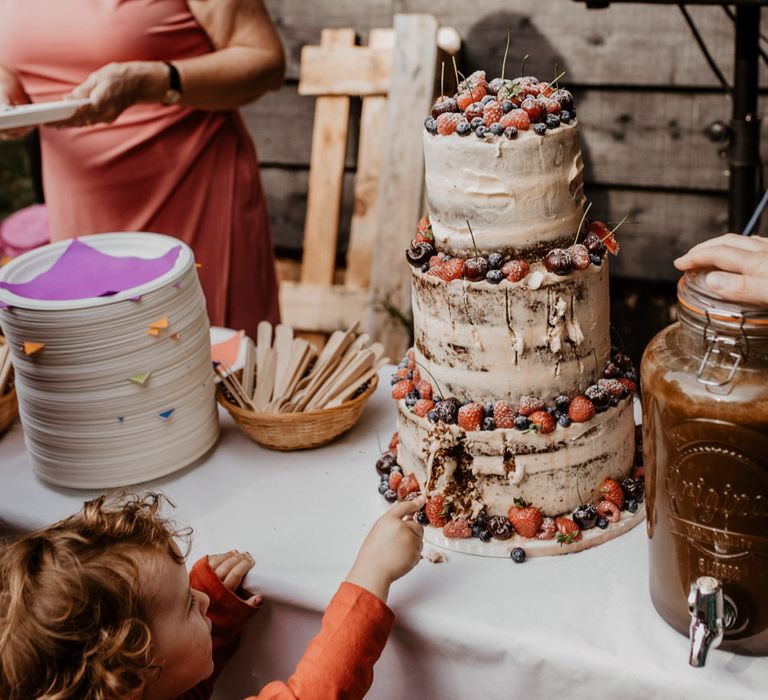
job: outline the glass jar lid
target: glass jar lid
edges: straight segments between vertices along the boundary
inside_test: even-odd
[[[677,288],[677,299],[682,314],[698,325],[711,326],[716,325],[726,332],[730,326],[732,332],[738,333],[743,332],[749,335],[768,335],[768,307],[727,300],[709,287],[706,281],[710,269],[688,271],[680,278]]]
[[[707,275],[711,270],[705,269],[687,272],[679,281],[677,292],[679,319],[685,325],[701,334],[701,361],[696,375],[699,382],[707,386],[708,390],[718,393],[726,391],[742,366],[749,360],[750,354],[757,350],[760,356],[764,356],[768,331],[768,307],[729,301],[710,288],[707,283]]]

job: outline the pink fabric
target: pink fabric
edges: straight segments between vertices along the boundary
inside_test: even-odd
[[[255,150],[237,111],[210,112],[149,104],[130,107],[113,124],[74,129],[41,128],[43,176],[52,240],[100,232],[141,230],[176,235],[192,247],[201,266],[199,271],[212,324],[242,328],[254,338],[259,320],[278,321],[277,288],[271,239]],[[0,0],[0,63],[15,72],[34,102],[59,99],[95,70],[112,61],[181,59],[211,52],[210,40],[181,0]]]
[[[45,205],[35,204],[15,212],[0,223],[0,251],[12,258],[30,250],[48,243],[50,239],[50,235],[47,212]]]

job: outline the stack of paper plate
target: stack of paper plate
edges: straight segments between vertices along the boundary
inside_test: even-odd
[[[11,346],[22,425],[35,470],[45,480],[68,487],[99,488],[133,484],[162,476],[189,464],[213,446],[219,434],[210,351],[209,325],[192,251],[175,238],[149,233],[112,233],[59,242],[26,253],[0,269],[0,324]]]

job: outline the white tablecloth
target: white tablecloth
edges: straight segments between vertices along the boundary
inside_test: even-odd
[[[434,565],[425,561],[393,587],[389,602],[397,616],[396,627],[375,672],[370,699],[433,698],[442,700],[478,698],[589,699],[597,698],[723,700],[768,698],[768,658],[741,657],[715,649],[703,670],[687,666],[688,642],[657,615],[648,597],[646,532],[642,525],[623,537],[579,554],[531,560],[519,566],[508,560],[480,558],[448,552],[448,563]],[[261,449],[241,435],[227,416],[222,416],[223,432],[217,448],[202,463],[145,486],[162,490],[177,503],[177,520],[194,526],[193,556],[234,548],[252,551],[258,564],[245,584],[264,594],[268,602],[246,630],[242,647],[219,682],[216,698],[236,700],[256,691],[269,680],[287,677],[318,627],[323,609],[347,571],[368,528],[384,507],[373,466],[381,445],[387,445],[395,424],[395,410],[388,396],[387,370],[382,383],[355,429],[334,444],[318,450],[283,454]],[[53,488],[33,476],[18,424],[0,440],[0,519],[40,526],[75,511],[91,493]]]

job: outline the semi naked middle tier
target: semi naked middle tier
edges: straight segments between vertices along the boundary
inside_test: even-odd
[[[514,429],[468,432],[456,425],[434,424],[413,414],[402,401],[398,401],[398,434],[397,462],[405,472],[415,474],[423,494],[441,493],[452,499],[455,508],[463,515],[473,518],[482,512],[492,515],[506,515],[516,498],[521,498],[539,508],[544,515],[554,516],[569,512],[586,502],[598,502],[600,484],[607,478],[621,479],[631,471],[634,457],[634,423],[631,396],[585,423],[576,423],[546,435],[532,431],[524,433]]]
[[[583,163],[580,149],[578,124],[564,125],[542,137],[532,131],[521,132],[515,140],[499,139],[490,141],[453,134],[446,136],[424,133],[426,198],[437,249],[468,258],[476,253],[466,222],[470,223],[479,253],[502,252],[518,255],[535,254],[572,241],[582,217],[585,200],[583,192]]]
[[[547,272],[540,264],[532,266],[530,274],[520,282],[502,281],[499,285],[455,279],[449,283],[414,269],[412,280],[412,301],[414,321],[416,361],[424,370],[423,377],[432,379],[436,393],[481,402],[502,399],[515,403],[524,395],[535,395],[550,404],[557,395],[577,395],[600,377],[610,356],[608,278],[608,263],[604,260],[600,266],[593,265],[564,277]]]

